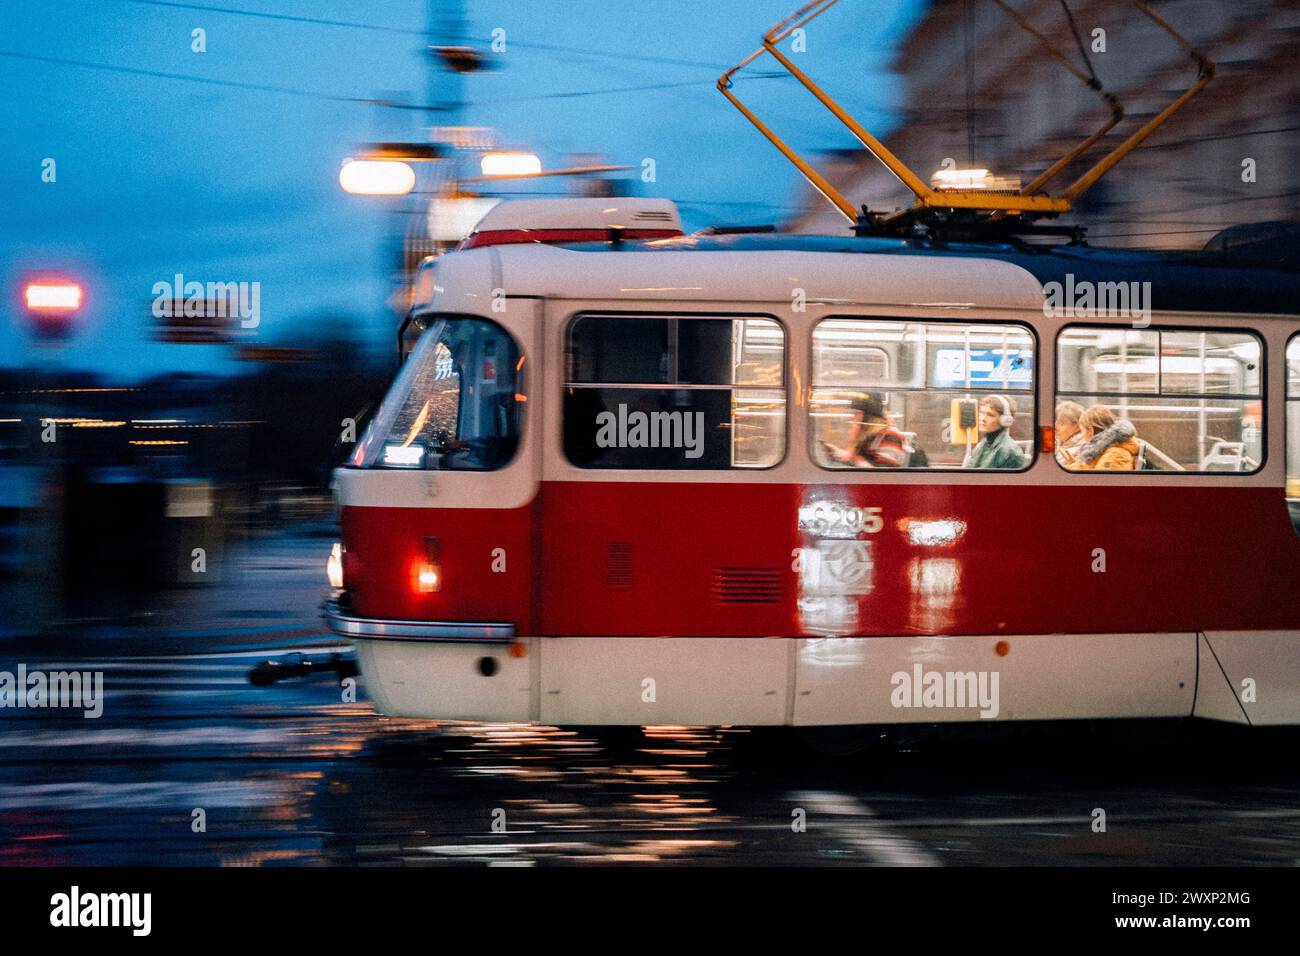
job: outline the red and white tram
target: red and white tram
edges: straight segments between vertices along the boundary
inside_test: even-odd
[[[366,690],[384,714],[578,725],[838,725],[950,721],[1192,716],[1262,725],[1300,723],[1300,544],[1287,501],[1300,495],[1300,276],[1293,265],[1246,265],[1228,253],[1148,253],[994,242],[922,246],[904,239],[740,234],[635,239],[622,230],[640,213],[671,234],[680,229],[668,203],[650,200],[556,200],[545,221],[580,233],[548,236],[535,202],[497,206],[492,232],[422,267],[412,325],[421,333],[353,457],[334,474],[343,535],[330,627],[355,642]],[[1089,442],[1115,437],[1117,465],[1081,466],[1075,409],[1084,414]]]

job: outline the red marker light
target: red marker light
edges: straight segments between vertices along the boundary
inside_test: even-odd
[[[417,590],[422,593],[430,593],[439,590],[439,574],[437,568],[427,563],[421,563],[417,570]]]
[[[78,284],[61,284],[32,282],[25,287],[25,299],[27,308],[32,311],[51,312],[67,312],[81,308],[82,290]]]
[[[442,591],[441,545],[439,538],[430,536],[423,539],[423,559],[415,562],[412,568],[414,590],[418,593],[432,593]]]

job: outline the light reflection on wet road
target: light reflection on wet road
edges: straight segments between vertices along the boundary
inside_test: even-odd
[[[321,864],[498,865],[625,863],[904,865],[1045,864],[1295,865],[1300,859],[1300,735],[1200,726],[1191,735],[1113,725],[1040,731],[984,726],[985,734],[902,737],[860,757],[828,759],[797,754],[782,733],[664,728],[622,739],[543,727],[446,725],[378,717],[367,702],[343,703],[337,682],[326,676],[259,689],[246,683],[247,669],[269,654],[252,648],[322,640],[315,609],[329,537],[292,532],[254,542],[217,587],[183,592],[152,628],[122,634],[82,632],[55,650],[47,644],[0,645],[0,667],[103,669],[107,696],[103,717],[89,721],[76,712],[0,710],[0,865],[317,865]],[[1106,811],[1107,832],[1092,832],[1093,808]],[[192,832],[193,809],[206,811],[206,833]]]
[[[106,662],[108,699],[102,719],[10,710],[0,723],[0,864],[233,865],[316,864],[508,865],[603,862],[654,863],[959,865],[964,864],[1295,864],[1300,858],[1300,774],[1293,759],[1295,735],[1250,738],[1209,728],[1171,742],[1166,732],[1037,733],[993,738],[914,737],[852,759],[801,756],[777,733],[661,728],[623,740],[546,727],[451,725],[378,717],[366,702],[344,704],[329,678],[255,689],[242,678],[253,656],[216,655],[195,659]],[[1107,812],[1107,833],[1093,833],[1090,814],[1098,806]],[[205,809],[207,832],[191,832],[191,811]],[[807,817],[805,833],[791,828],[798,809]]]

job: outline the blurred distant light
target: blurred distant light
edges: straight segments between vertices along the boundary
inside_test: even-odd
[[[43,311],[70,311],[80,308],[82,297],[82,288],[76,284],[63,284],[31,283],[25,287],[25,300],[28,309]]]
[[[343,166],[339,175],[340,186],[348,193],[363,195],[402,195],[410,192],[415,187],[415,172],[407,163],[394,160],[349,160]]]
[[[527,176],[540,174],[542,170],[540,158],[534,154],[519,152],[489,152],[481,158],[481,171],[484,176]]]

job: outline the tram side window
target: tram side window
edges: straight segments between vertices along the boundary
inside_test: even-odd
[[[565,454],[572,463],[583,468],[632,469],[708,469],[765,468],[779,463],[785,451],[785,338],[783,328],[774,319],[759,317],[674,317],[587,314],[576,317],[568,328],[563,416]]]
[[[1263,413],[1262,342],[1254,333],[1182,329],[1135,329],[1110,326],[1069,326],[1060,333],[1057,344],[1056,447],[1058,462],[1067,469],[1108,471],[1159,470],[1174,472],[1255,472],[1263,460]]]
[[[354,466],[432,470],[494,470],[509,463],[519,443],[524,359],[511,336],[501,326],[483,319],[433,316],[378,410],[351,462]]]
[[[1290,338],[1286,353],[1287,375],[1286,427],[1287,439],[1287,473],[1286,496],[1290,499],[1293,518],[1300,530],[1300,333]]]
[[[825,468],[870,468],[1020,470],[1032,464],[1034,441],[1034,338],[1027,326],[1015,324],[892,321],[860,318],[830,318],[814,327],[810,441],[812,458]]]

